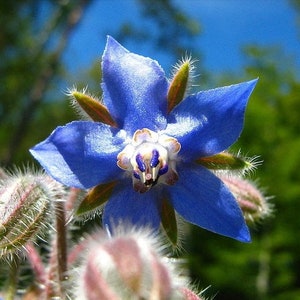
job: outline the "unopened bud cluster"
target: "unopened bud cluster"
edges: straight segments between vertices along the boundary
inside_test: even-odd
[[[49,223],[50,200],[57,191],[56,185],[51,178],[43,174],[26,172],[26,174],[20,174],[19,171],[17,175],[6,174],[0,182],[0,258],[9,258],[10,254],[16,252],[18,253],[23,250],[26,243],[32,240],[46,228]]]
[[[196,299],[200,300],[200,298],[190,290],[186,288],[187,282],[185,276],[179,275],[173,260],[162,256],[160,252],[161,247],[149,232],[140,230],[133,232],[118,234],[112,238],[104,238],[103,235],[97,235],[87,240],[86,247],[89,251],[85,253],[81,266],[78,271],[78,277],[75,282],[77,286],[76,291],[75,298],[83,300],[92,300],[96,299],[109,300],[138,299]]]

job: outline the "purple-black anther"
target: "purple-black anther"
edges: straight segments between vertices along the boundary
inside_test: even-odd
[[[159,162],[159,153],[155,148],[152,152],[152,157],[150,161],[150,167],[153,168],[157,166]]]
[[[146,170],[146,166],[144,162],[143,157],[139,154],[137,155],[136,156],[136,162],[140,171],[143,172],[147,171]]]
[[[140,180],[140,177],[137,171],[133,171],[133,174],[135,178]]]

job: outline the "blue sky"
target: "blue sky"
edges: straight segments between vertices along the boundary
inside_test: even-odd
[[[286,53],[295,57],[298,66],[300,66],[300,39],[297,39],[296,22],[296,14],[288,0],[175,0],[175,4],[195,20],[201,22],[202,34],[195,39],[195,46],[202,54],[203,63],[206,69],[213,72],[220,72],[228,70],[235,71],[243,67],[243,58],[240,50],[241,46],[252,43],[265,46],[281,46]],[[107,34],[111,35],[118,30],[119,26],[124,22],[130,21],[137,25],[143,23],[136,0],[94,0],[86,12],[82,21],[72,36],[70,44],[64,57],[65,61],[71,70],[76,71],[89,66],[95,61],[99,60],[103,51]],[[148,44],[129,43],[124,45],[131,51],[157,59],[165,69],[169,69],[176,61]],[[188,54],[191,49],[187,49]]]

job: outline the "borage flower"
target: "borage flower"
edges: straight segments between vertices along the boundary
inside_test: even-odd
[[[103,104],[89,96],[73,91],[73,95],[94,121],[76,121],[58,128],[44,141],[34,147],[31,152],[51,176],[65,185],[85,189],[93,188],[80,205],[78,213],[85,212],[98,206],[107,200],[102,217],[104,225],[111,227],[124,221],[139,226],[150,226],[156,230],[162,224],[172,241],[176,242],[177,237],[175,211],[187,221],[214,232],[246,242],[250,242],[250,236],[240,208],[232,194],[226,186],[208,167],[225,166],[239,162],[238,158],[234,159],[228,154],[222,154],[239,136],[243,126],[244,114],[247,101],[256,83],[256,80],[200,92],[185,97],[185,93],[191,64],[188,60],[178,67],[171,84],[167,80],[163,71],[156,61],[130,52],[124,48],[109,36],[102,60],[103,84]]]

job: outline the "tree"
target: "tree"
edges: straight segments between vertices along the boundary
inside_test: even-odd
[[[68,42],[70,34],[82,17],[83,11],[90,1],[73,1],[67,4],[57,4],[56,1],[38,2],[29,0],[16,2],[1,2],[0,12],[1,16],[1,23],[0,50],[2,59],[0,64],[1,72],[4,76],[0,91],[1,103],[0,116],[1,120],[0,137],[1,141],[0,160],[3,166],[19,162],[28,157],[28,150],[30,143],[29,133],[42,134],[34,129],[38,126],[39,129],[49,121],[39,125],[33,122],[40,111],[41,104],[45,103],[44,109],[46,109],[46,100],[51,98],[50,86],[53,81],[58,79],[62,71],[61,56]],[[47,10],[47,17],[43,15],[43,9]],[[65,118],[64,113],[57,116]],[[61,106],[61,103],[56,105]]]

